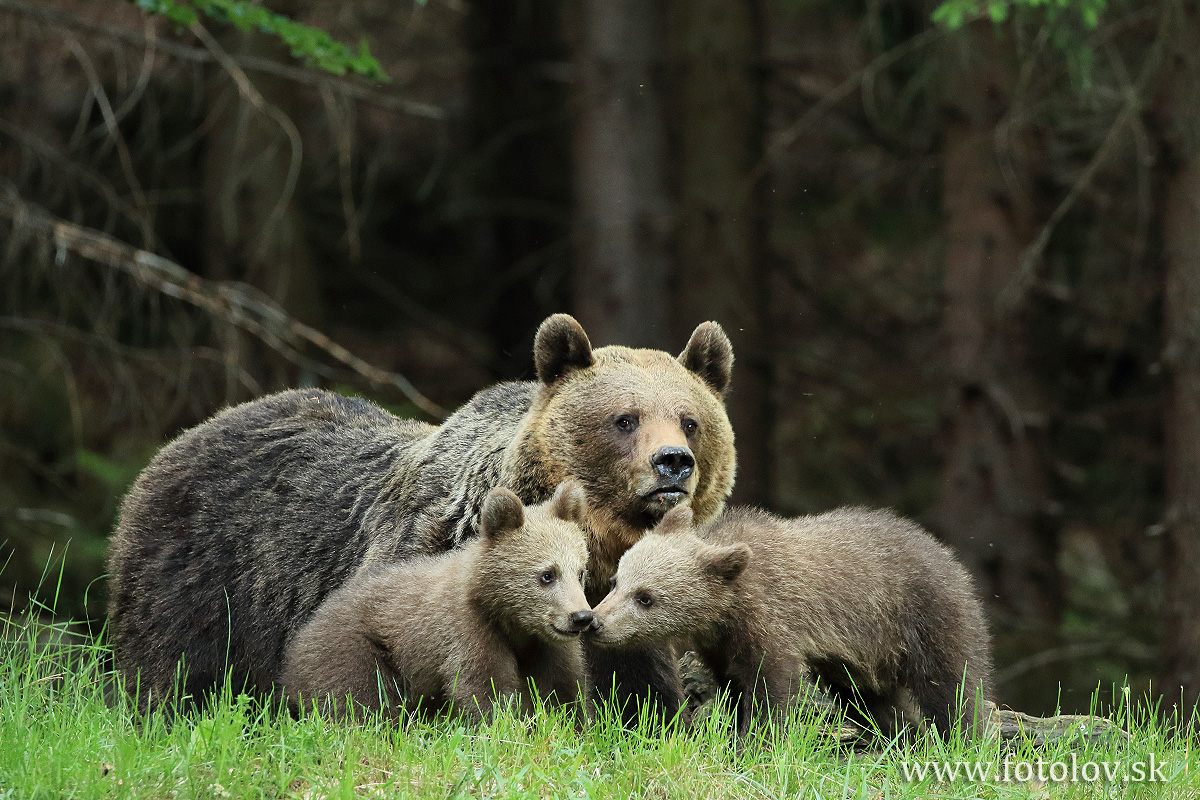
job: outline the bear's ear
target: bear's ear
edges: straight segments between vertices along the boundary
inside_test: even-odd
[[[723,395],[730,384],[733,362],[732,344],[720,325],[709,320],[698,325],[678,359],[685,368],[695,373],[719,395]]]
[[[550,384],[572,371],[589,367],[593,364],[592,348],[587,335],[580,324],[572,316],[565,314],[553,314],[540,325],[534,340],[534,358],[536,371],[539,379],[543,384]]]
[[[667,512],[653,530],[657,533],[668,534],[685,533],[693,527],[693,512],[689,505],[677,505]]]
[[[481,533],[485,538],[494,539],[521,528],[524,524],[524,507],[518,496],[507,488],[498,487],[491,490],[485,499],[481,516]]]
[[[752,552],[750,547],[744,543],[737,543],[729,546],[707,546],[699,552],[698,557],[702,568],[709,574],[728,581],[732,581],[742,573],[748,564]]]
[[[582,485],[574,479],[568,479],[559,484],[550,502],[550,508],[553,515],[562,520],[582,525],[586,515],[586,497]]]

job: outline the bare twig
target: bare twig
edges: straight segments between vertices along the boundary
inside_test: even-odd
[[[361,376],[374,386],[392,386],[427,414],[439,419],[445,418],[447,412],[420,392],[402,375],[379,368],[354,355],[319,331],[296,320],[269,298],[257,294],[251,288],[227,282],[207,281],[166,258],[135,248],[100,231],[62,220],[23,200],[11,188],[0,196],[0,214],[12,220],[15,226],[28,228],[52,236],[56,248],[109,266],[122,272],[141,285],[199,308],[254,335],[289,359],[300,362],[305,360],[297,348],[306,342]]]
[[[69,48],[85,73],[93,94],[101,110],[104,121],[118,154],[120,163],[135,204],[141,214],[142,224],[140,225],[144,247],[155,247],[155,241],[150,210],[143,190],[137,178],[130,152],[119,126],[119,122],[109,101],[99,76],[89,56],[73,35],[67,33],[65,37]]]
[[[1146,88],[1161,62],[1161,53],[1170,14],[1162,14],[1158,34],[1152,45],[1135,85],[1123,81],[1124,104],[1092,158],[1040,231],[1034,242],[1025,250],[1018,268],[1010,281],[998,295],[996,303],[1001,312],[1010,312],[1019,306],[1027,290],[1034,282],[1036,272],[1052,234],[1061,221],[1091,184],[1100,168],[1104,165],[1119,139],[1118,133],[1130,127],[1137,141],[1137,117],[1147,99]]]
[[[190,29],[204,44],[230,76],[242,96],[251,106],[277,123],[288,138],[291,151],[287,175],[279,198],[272,210],[260,227],[261,233],[256,251],[256,259],[266,260],[270,232],[283,216],[294,192],[299,176],[302,157],[302,142],[299,131],[290,117],[275,105],[268,103],[262,95],[254,86],[244,71],[198,21]]]
[[[342,93],[386,109],[437,120],[445,119],[444,111],[439,107],[387,94],[335,76],[318,73],[302,68],[279,63],[266,58],[246,55],[232,57],[244,70],[271,74],[296,82],[319,87],[327,85]],[[203,63],[216,61],[208,51],[160,38],[150,39],[133,31],[99,23],[56,9],[15,0],[0,0],[0,10],[37,19],[47,24],[104,36],[135,47],[159,51],[187,61]]]
[[[772,162],[786,152],[813,123],[834,106],[852,94],[864,81],[879,71],[887,68],[902,58],[937,40],[945,33],[939,28],[930,28],[881,54],[846,79],[812,106],[798,119],[781,132],[767,150],[764,164]],[[759,170],[765,170],[766,166],[760,166]]]
[[[346,227],[346,237],[350,260],[356,264],[361,263],[361,217],[354,200],[352,170],[354,150],[353,127],[346,119],[332,91],[327,87],[322,87],[320,94],[326,110],[326,116],[330,129],[331,136],[336,146],[338,154],[338,171],[343,213]]]

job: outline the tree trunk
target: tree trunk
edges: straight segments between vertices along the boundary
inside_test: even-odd
[[[574,58],[578,109],[574,140],[575,200],[575,313],[596,343],[665,348],[671,343],[668,291],[670,205],[666,187],[665,135],[659,97],[662,69],[659,5],[635,0],[585,0],[580,4]]]
[[[741,503],[771,504],[770,434],[771,422],[769,344],[766,337],[763,240],[765,229],[756,170],[763,153],[762,11],[757,0],[673,0],[669,3],[668,38],[674,78],[676,132],[673,150],[678,154],[678,209],[676,266],[672,276],[676,337],[686,336],[697,323],[710,318],[719,321],[733,340],[736,364],[727,407],[737,438],[738,471],[734,500]]]
[[[1017,275],[1024,246],[1029,242],[1030,216],[1021,199],[1030,195],[1024,186],[1010,184],[1024,179],[1019,147],[999,152],[993,131],[1008,102],[1008,73],[990,29],[965,34],[961,60],[948,69],[953,76],[945,126],[942,198],[945,230],[945,309],[943,326],[949,396],[942,423],[945,449],[940,500],[929,516],[931,524],[973,570],[990,612],[1027,622],[1056,620],[1060,603],[1052,537],[1041,522],[1047,499],[1044,470],[1033,437],[1036,431],[1035,394],[1025,368],[1017,314],[1001,310],[998,300]],[[1009,167],[1007,181],[1001,165]]]
[[[1164,695],[1167,702],[1175,706],[1183,722],[1194,722],[1195,707],[1200,695],[1200,142],[1196,142],[1196,121],[1194,75],[1180,59],[1174,89],[1168,93],[1166,113],[1168,180],[1162,230],[1165,266],[1164,307],[1164,358],[1170,377],[1164,424],[1165,494],[1165,520],[1167,531],[1163,555],[1165,587]]]
[[[474,216],[466,228],[474,249],[471,282],[486,305],[478,310],[505,361],[500,367],[505,374],[516,375],[531,367],[531,345],[535,329],[548,313],[562,310],[570,297],[569,236],[570,174],[566,71],[569,56],[562,28],[561,0],[470,0],[464,31],[472,61],[469,76],[468,141]]]
[[[325,316],[320,278],[307,237],[307,225],[298,200],[301,189],[298,181],[304,149],[294,122],[301,106],[294,83],[277,77],[258,74],[246,76],[269,109],[257,108],[241,94],[235,80],[219,66],[213,68],[216,89],[209,95],[218,119],[207,142],[204,159],[205,237],[205,268],[210,278],[244,281],[266,292],[294,315],[308,323],[318,324]],[[228,52],[267,57],[280,56],[286,51],[274,38],[231,31],[220,36],[220,43]]]

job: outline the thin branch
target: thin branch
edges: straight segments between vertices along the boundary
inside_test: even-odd
[[[190,27],[192,31],[206,46],[234,82],[243,98],[254,108],[277,123],[288,138],[291,151],[287,174],[279,199],[260,227],[259,243],[255,250],[255,259],[266,260],[268,256],[269,233],[282,218],[291,200],[298,181],[302,156],[302,140],[298,129],[289,116],[275,105],[268,103],[262,95],[254,86],[244,71],[198,21]]]
[[[1169,14],[1163,14],[1157,35],[1146,58],[1136,84],[1123,83],[1124,104],[1096,152],[1040,231],[1034,242],[1026,249],[1016,272],[996,298],[997,308],[1002,312],[1011,312],[1019,306],[1027,290],[1034,282],[1037,270],[1054,230],[1087,189],[1119,140],[1118,134],[1127,127],[1132,127],[1136,138],[1137,117],[1146,101],[1146,87],[1160,64],[1162,47],[1166,37]]]
[[[738,206],[744,208],[756,186],[808,129],[839,103],[848,97],[866,81],[870,81],[877,72],[888,68],[901,59],[940,39],[945,34],[941,27],[932,27],[899,44],[878,56],[851,75],[826,94],[791,124],[777,134],[755,166],[750,170],[738,189]]]
[[[99,76],[91,60],[86,51],[74,36],[68,33],[65,37],[69,48],[83,70],[96,100],[99,106],[110,136],[116,148],[121,166],[136,206],[141,213],[144,222],[141,227],[143,245],[154,248],[155,240],[150,212],[145,195],[137,178],[131,155],[119,126],[119,122],[109,101]]]
[[[15,0],[0,0],[0,10],[37,19],[47,24],[105,36],[131,46],[158,51],[192,62],[203,63],[215,62],[215,58],[208,51],[160,38],[150,39],[133,31],[106,25],[55,9]],[[342,93],[386,109],[437,120],[445,119],[444,111],[436,106],[390,95],[331,75],[326,75],[250,55],[232,56],[244,70],[271,74],[292,81],[318,87],[327,85]]]
[[[796,142],[803,133],[825,113],[852,94],[864,81],[877,72],[889,67],[897,61],[942,37],[945,33],[939,28],[930,28],[881,54],[846,79],[823,97],[790,125],[780,132],[769,147],[763,161],[768,164],[781,156]],[[765,170],[765,165],[755,171]]]
[[[25,201],[10,188],[0,199],[0,214],[12,220],[15,227],[24,227],[50,235],[60,252],[70,252],[121,271],[143,286],[190,304],[256,336],[274,349],[293,359],[299,356],[293,344],[308,343],[364,378],[373,386],[393,386],[420,409],[435,418],[444,419],[448,413],[420,392],[402,375],[379,368],[354,355],[319,331],[293,318],[277,304],[265,296],[256,296],[251,288],[227,282],[207,281],[168,259],[133,247],[102,232],[60,219]]]

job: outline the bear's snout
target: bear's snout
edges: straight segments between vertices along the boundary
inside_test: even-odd
[[[691,476],[695,466],[695,459],[691,451],[687,447],[665,446],[659,448],[650,459],[656,472],[663,478],[676,484],[681,484]]]
[[[584,631],[593,625],[595,619],[595,615],[593,611],[588,609],[572,612],[569,616],[571,626],[574,631]]]

